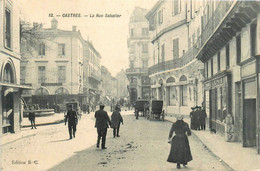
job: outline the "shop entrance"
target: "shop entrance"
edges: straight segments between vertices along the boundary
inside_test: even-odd
[[[249,147],[256,146],[256,99],[244,99],[244,112],[243,110],[244,115],[243,119],[244,121],[244,137],[243,146],[245,147]]]
[[[3,95],[3,101],[2,105],[3,107],[2,120],[2,124],[3,128],[2,130],[3,132],[1,133],[5,134],[3,133],[13,132],[14,122],[14,107],[13,98],[13,94],[14,93],[10,92],[6,95]]]
[[[243,146],[246,147],[251,147],[256,146],[256,84],[254,80],[250,81],[244,82],[244,90],[243,109]]]

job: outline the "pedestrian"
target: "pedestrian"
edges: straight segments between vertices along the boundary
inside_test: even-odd
[[[190,112],[190,116],[191,124],[190,122],[190,127],[193,131],[195,128],[195,118],[194,114],[195,110],[194,112],[195,108],[196,107],[191,107],[192,111]]]
[[[35,113],[30,106],[29,111],[29,116],[28,116],[30,123],[31,121],[31,126],[32,128],[30,129],[34,129],[33,128],[37,129],[36,126],[35,121],[35,117],[36,117]]]
[[[183,121],[183,117],[182,116],[178,116],[176,122],[172,124],[172,126],[169,134],[169,138],[171,145],[171,147],[169,155],[167,160],[168,162],[177,163],[177,168],[179,169],[181,168],[180,164],[183,164],[183,166],[186,166],[188,162],[192,160],[192,156],[191,153],[188,139],[187,135],[190,136],[191,134],[191,132],[187,123]],[[174,137],[172,137],[174,132],[176,132],[175,133]]]
[[[201,110],[200,111],[200,128],[201,130],[205,130],[206,126],[205,125],[205,120],[207,116],[207,115],[204,108]]]
[[[113,128],[113,135],[115,139],[116,135],[118,137],[120,137],[119,132],[120,124],[121,122],[123,126],[123,119],[120,113],[120,107],[118,104],[115,108],[115,111],[112,113],[111,118],[111,128]]]
[[[68,126],[69,136],[71,140],[72,138],[72,134],[75,139],[76,128],[78,120],[77,113],[76,111],[72,109],[72,105],[69,105],[68,107],[68,111],[66,116],[65,117],[65,126],[67,121],[68,121]]]
[[[193,114],[194,118],[193,116],[194,122],[194,130],[200,130],[200,122],[199,117],[200,113],[198,109],[200,107],[196,106]]]
[[[101,137],[102,139],[102,143],[101,145],[102,149],[106,149],[105,142],[106,144],[106,140],[107,128],[109,128],[108,123],[111,127],[111,122],[109,117],[106,111],[104,111],[104,106],[105,108],[104,104],[100,104],[100,110],[96,111],[95,113],[96,123],[95,121],[95,126],[97,129],[97,135],[98,133],[97,142],[97,148],[99,148],[100,142]]]

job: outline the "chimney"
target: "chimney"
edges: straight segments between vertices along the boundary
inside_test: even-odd
[[[57,29],[58,22],[54,17],[51,21],[51,28],[53,29]]]
[[[72,27],[72,31],[76,31],[77,27],[78,26],[73,25]]]

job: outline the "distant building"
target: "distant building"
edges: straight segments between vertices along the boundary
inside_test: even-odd
[[[126,72],[122,69],[118,74],[117,72],[116,78],[118,82],[118,88],[117,86],[118,92],[117,96],[120,98],[126,98],[128,95],[127,88],[127,84],[128,82],[126,76]]]
[[[90,41],[84,41],[84,52],[83,59],[83,72],[84,86],[83,91],[84,89],[84,95],[87,95],[87,102],[93,104],[97,104],[100,100],[101,79],[101,68],[100,63],[101,57],[99,53]]]
[[[58,29],[58,22],[56,19],[52,19],[51,24],[51,28],[39,28],[39,34],[43,36],[42,42],[38,47],[38,49],[34,49],[30,52],[25,49],[23,43],[21,46],[22,57],[21,64],[21,82],[26,85],[31,85],[35,90],[24,92],[23,96],[29,104],[39,104],[40,108],[44,108],[48,107],[56,109],[59,111],[59,108],[64,107],[64,102],[74,99],[79,101],[81,105],[86,99],[85,95],[83,95],[83,51],[84,41],[79,31],[76,30],[76,26],[72,26],[72,31]]]
[[[146,99],[150,99],[150,81],[148,75],[148,71],[149,49],[150,44],[149,29],[149,23],[145,16],[148,10],[136,7],[132,13],[130,18],[129,29],[129,37],[127,42],[129,51],[129,67],[126,71],[126,75],[128,79],[129,83],[128,87],[130,102],[133,103],[137,98]]]
[[[30,87],[20,85],[20,62],[21,58],[20,53],[20,30],[19,15],[17,6],[15,1],[10,0],[6,1],[0,0],[0,27],[0,64],[0,93],[1,91],[0,100],[0,121],[1,125],[0,128],[1,134],[12,132],[19,132],[22,125],[23,111],[21,100],[21,96],[22,92],[26,89],[30,89]]]

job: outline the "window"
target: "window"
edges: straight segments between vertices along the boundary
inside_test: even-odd
[[[45,56],[45,45],[46,44],[42,43],[39,45],[38,54],[38,55]]]
[[[173,59],[179,58],[179,39],[177,38],[178,39],[174,39],[173,42]]]
[[[218,52],[217,57],[217,71],[220,71],[220,63],[221,65],[220,60],[220,52]]]
[[[130,63],[130,68],[134,68],[134,60],[131,60]]]
[[[38,66],[38,83],[45,83],[46,79],[46,73],[45,66]]]
[[[229,65],[230,61],[229,63],[230,59],[230,55],[229,46],[228,44],[226,47],[226,68],[227,70],[230,66],[229,67],[230,63]]]
[[[148,60],[143,60],[142,63],[142,68],[148,68]]]
[[[5,26],[6,24],[5,29],[5,45],[7,48],[11,48],[11,11],[9,9],[5,9]]]
[[[131,29],[131,37],[135,36],[134,35],[134,29]]]
[[[4,69],[4,73],[3,82],[12,83],[14,83],[14,79],[13,72],[12,68],[10,64],[6,64],[5,68]]]
[[[256,48],[256,35],[257,37],[256,32],[256,24],[251,24],[250,27],[250,34],[251,48],[251,56],[255,56]]]
[[[163,63],[165,59],[165,46],[164,43],[161,47],[161,57]]]
[[[163,11],[161,9],[158,13],[158,24],[162,24],[163,22]]]
[[[144,44],[142,44],[142,51],[143,53],[147,53],[148,51],[148,44],[146,43]]]
[[[65,54],[65,44],[58,44],[58,55],[60,56],[64,56]]]
[[[179,12],[179,0],[173,0],[173,16],[178,14]]]
[[[26,67],[25,66],[21,66],[20,69],[20,83],[25,83],[26,73]]]
[[[181,91],[181,105],[183,106],[187,106],[187,85],[182,85],[181,87],[180,85]]]
[[[238,65],[241,61],[241,35],[239,34],[236,38],[236,51],[237,63]]]
[[[61,83],[65,83],[66,81],[66,67],[64,66],[58,66],[58,82]]]
[[[148,28],[142,28],[142,35],[148,35]]]

